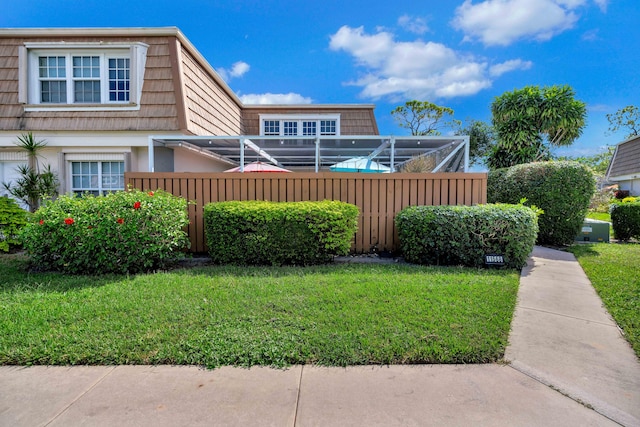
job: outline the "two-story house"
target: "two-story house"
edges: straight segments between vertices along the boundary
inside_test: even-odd
[[[213,155],[190,144],[163,145],[150,149],[150,135],[179,136],[302,135],[307,136],[378,135],[373,105],[244,105],[181,31],[175,27],[151,28],[0,29],[0,183],[15,179],[15,167],[26,160],[25,154],[15,148],[16,137],[28,132],[47,143],[41,162],[50,164],[59,175],[62,192],[90,192],[97,194],[124,188],[124,172],[151,170],[173,172],[214,172],[226,170],[235,163],[222,155]]]

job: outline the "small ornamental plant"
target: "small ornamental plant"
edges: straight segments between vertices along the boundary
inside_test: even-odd
[[[161,190],[147,192],[129,190],[112,193],[105,196],[61,196],[57,200],[48,202],[35,213],[30,223],[25,226],[21,234],[24,246],[35,269],[59,271],[76,274],[125,273],[143,272],[165,267],[182,250],[190,246],[185,228],[188,224],[187,201]]]
[[[21,243],[19,236],[20,231],[27,223],[28,216],[26,211],[21,208],[13,199],[0,196],[0,252],[9,252],[12,248],[19,247]]]

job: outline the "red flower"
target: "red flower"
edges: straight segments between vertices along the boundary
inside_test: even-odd
[[[141,207],[141,203],[138,201],[136,201],[133,206],[133,208],[137,210],[138,209]]]
[[[154,192],[153,191],[149,191],[148,194],[149,196],[153,196],[154,194]]]
[[[70,225],[74,224],[74,219],[69,217],[64,220],[65,224]]]
[[[42,218],[39,222],[40,225],[43,225],[44,224],[44,220]]]
[[[124,219],[122,218],[118,218],[117,221],[117,223],[122,224],[124,223]]]

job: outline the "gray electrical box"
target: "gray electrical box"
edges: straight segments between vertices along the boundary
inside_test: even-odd
[[[577,242],[609,242],[610,240],[609,236],[610,232],[610,223],[605,221],[596,220],[587,218],[584,221],[575,239]]]

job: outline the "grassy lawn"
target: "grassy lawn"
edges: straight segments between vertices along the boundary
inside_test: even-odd
[[[570,248],[571,252],[575,254],[584,270],[603,301],[607,309],[624,332],[627,339],[631,344],[636,354],[640,357],[640,244],[605,244],[575,245]]]
[[[206,266],[147,275],[87,277],[25,272],[26,260],[18,255],[1,255],[2,278],[0,286],[0,364],[192,364],[213,367],[225,365],[260,365],[283,366],[294,364],[346,365],[408,363],[475,363],[497,361],[504,355],[520,277],[516,271],[481,270],[458,268],[440,268],[399,265],[345,264],[303,268],[247,268]]]
[[[589,211],[586,217],[591,219],[603,221],[611,222],[611,217],[609,213],[608,213]]]

